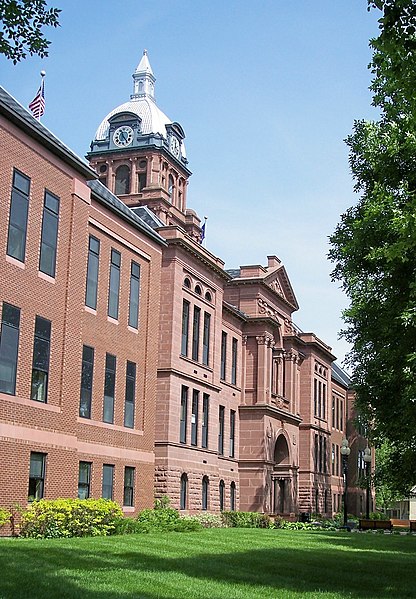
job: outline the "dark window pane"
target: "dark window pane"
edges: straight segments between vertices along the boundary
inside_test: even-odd
[[[120,253],[113,249],[111,252],[110,276],[109,287],[108,310],[108,315],[113,318],[118,319],[119,301],[120,272],[120,267],[121,257]]]
[[[27,196],[29,195],[30,187],[30,179],[21,173],[15,170],[13,174],[13,186]]]
[[[192,360],[198,361],[199,354],[200,322],[200,315],[201,311],[199,307],[194,306],[193,323],[193,328],[192,351]]]
[[[78,493],[78,499],[85,499],[89,498],[90,494],[90,489],[91,467],[91,463],[85,462],[79,462],[79,470]]]
[[[186,443],[187,413],[188,387],[182,387],[181,396],[180,421],[180,443]]]
[[[7,303],[3,303],[1,332],[0,341],[0,392],[15,395],[15,390],[18,354],[20,315],[20,309]]]
[[[129,325],[136,329],[138,328],[139,306],[140,279],[140,269],[139,265],[132,261],[131,266],[130,289],[129,316]]]
[[[189,326],[189,321],[190,303],[185,300],[183,301],[182,322],[182,334],[181,349],[181,353],[184,357],[188,355],[188,348]]]
[[[225,380],[226,376],[226,360],[227,338],[227,334],[224,332],[222,332],[221,343],[221,357],[220,372],[220,376],[221,380]]]
[[[25,252],[27,225],[28,207],[28,198],[18,191],[13,189],[11,199],[8,239],[7,254],[23,262],[25,257]]]
[[[218,453],[222,455],[223,455],[224,451],[224,427],[225,407],[223,406],[219,406],[219,424],[218,445]]]
[[[204,315],[203,341],[203,354],[202,361],[204,365],[209,365],[209,360],[210,338],[210,320],[211,318],[210,314],[205,312]]]
[[[192,399],[191,427],[191,444],[195,446],[197,445],[198,418],[199,398],[199,393],[197,390],[193,390]]]
[[[203,449],[208,447],[208,432],[209,410],[209,395],[203,393],[203,402],[202,425],[202,444]]]
[[[135,468],[126,466],[124,473],[124,482],[123,505],[126,506],[134,506],[134,480]]]
[[[91,418],[92,389],[93,381],[94,352],[94,349],[85,345],[83,348],[82,367],[81,380],[80,403],[79,416],[86,418]]]
[[[28,500],[30,501],[42,499],[44,494],[44,488],[45,466],[46,454],[34,452],[31,452],[30,457],[29,479]]]
[[[134,415],[135,397],[136,375],[136,364],[127,360],[126,375],[125,404],[124,421],[124,426],[131,428],[135,427],[134,426]]]
[[[116,357],[106,353],[105,381],[104,390],[103,421],[109,423],[113,423],[114,419],[114,403],[115,385],[115,381]]]
[[[104,464],[103,467],[102,490],[102,498],[113,500],[113,487],[114,465],[108,465]]]
[[[98,280],[99,268],[99,257],[100,243],[98,239],[90,236],[89,241],[89,247],[87,271],[86,296],[85,302],[87,306],[96,309],[97,305]]]

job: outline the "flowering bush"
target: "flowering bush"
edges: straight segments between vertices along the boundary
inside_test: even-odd
[[[273,527],[273,523],[269,516],[265,514],[254,512],[223,511],[222,514],[223,521],[226,526],[230,527],[253,528],[269,528]]]
[[[34,501],[28,509],[22,515],[20,533],[23,537],[46,538],[69,537],[104,536],[110,535],[116,532],[118,522],[123,516],[121,509],[116,502],[103,499],[69,499],[43,500]]]
[[[0,528],[10,521],[11,517],[11,512],[3,508],[0,508]]]

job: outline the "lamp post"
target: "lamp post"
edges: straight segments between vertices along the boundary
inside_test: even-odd
[[[365,449],[363,458],[365,463],[366,473],[366,481],[367,485],[366,494],[366,519],[369,519],[370,507],[370,491],[371,483],[370,479],[371,471],[371,462],[372,458],[371,453],[371,449],[367,446]]]
[[[343,526],[347,529],[347,484],[348,460],[348,457],[351,450],[349,446],[348,439],[344,438],[342,441],[340,450],[342,457],[342,461],[344,481],[344,498],[343,496],[344,502],[344,522]]]

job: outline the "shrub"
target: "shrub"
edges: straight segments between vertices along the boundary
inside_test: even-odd
[[[155,509],[145,509],[138,514],[136,521],[136,528],[135,532],[170,531],[182,532],[189,531],[201,530],[202,528],[201,524],[192,517],[181,517],[177,510],[169,507],[158,507],[157,503]]]
[[[203,528],[218,528],[225,527],[225,522],[224,524],[223,518],[221,514],[213,514],[207,512],[196,514],[190,517],[200,523]]]
[[[225,511],[222,514],[224,524],[229,527],[250,528],[269,528],[273,527],[273,523],[268,515],[256,512],[247,512]]]
[[[28,509],[22,515],[20,533],[23,537],[46,538],[69,537],[106,536],[115,533],[119,522],[123,515],[119,505],[112,501],[103,499],[69,499],[43,500],[34,501]]]
[[[0,508],[0,528],[10,521],[12,516],[11,512],[3,508]]]
[[[369,515],[370,519],[377,520],[388,520],[389,518],[385,513],[378,511],[374,512],[371,512]]]

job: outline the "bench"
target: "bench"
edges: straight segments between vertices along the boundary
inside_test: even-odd
[[[416,532],[416,521],[414,520],[410,520],[410,532]]]
[[[391,520],[393,528],[406,528],[406,529],[410,528],[410,521],[406,519],[394,519],[392,518]]]
[[[363,519],[359,519],[359,530],[392,530],[392,524],[391,520],[381,520]]]

